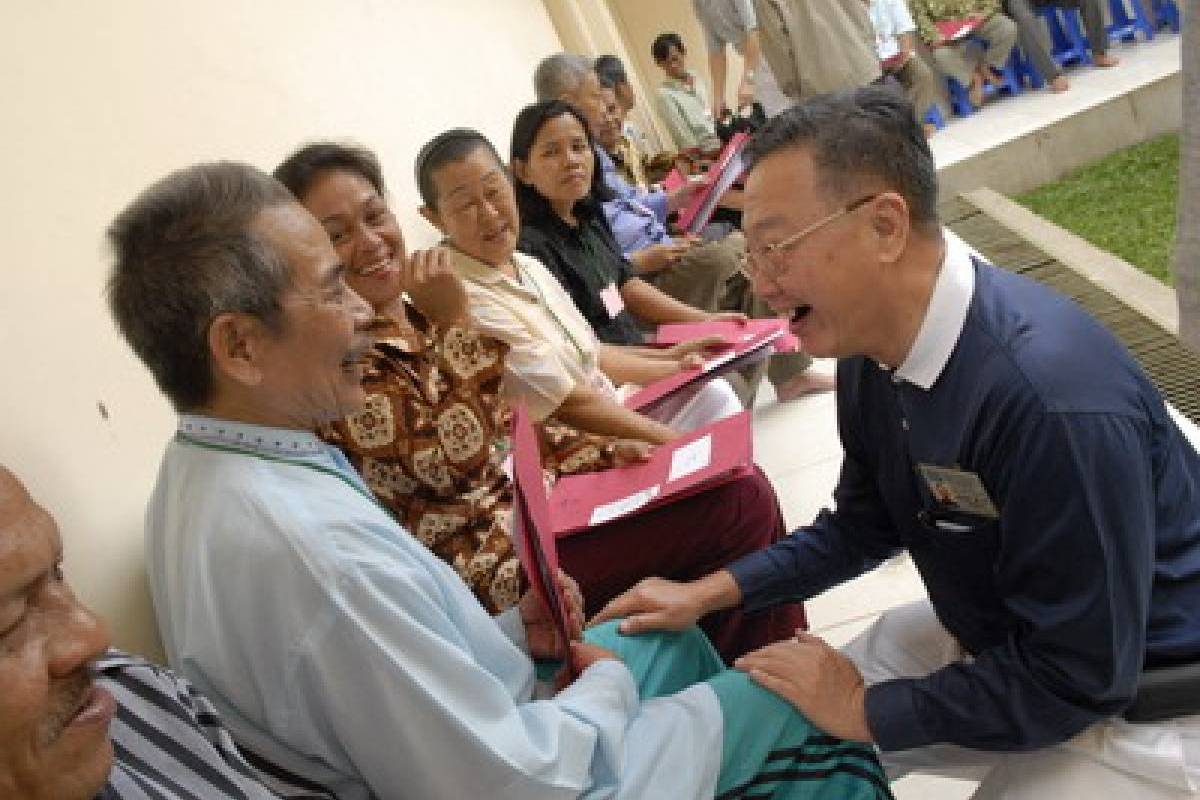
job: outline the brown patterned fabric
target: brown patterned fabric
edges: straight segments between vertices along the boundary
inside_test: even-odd
[[[496,614],[517,603],[527,584],[510,543],[512,487],[502,468],[507,451],[509,411],[499,395],[507,346],[463,323],[441,329],[407,308],[414,330],[406,336],[397,321],[379,316],[374,323],[376,344],[363,380],[368,399],[363,410],[320,431],[323,438],[343,450],[376,497],[416,537],[457,571],[489,612]],[[612,465],[611,439],[585,434],[549,419],[543,430],[545,466],[552,475],[607,468]]]

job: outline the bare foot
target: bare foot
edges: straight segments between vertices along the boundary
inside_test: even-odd
[[[835,380],[833,376],[822,373],[809,369],[779,386],[775,387],[776,398],[778,402],[790,402],[805,395],[835,390]]]
[[[1060,74],[1050,81],[1049,86],[1052,92],[1059,93],[1067,91],[1070,85],[1066,77]]]
[[[1118,58],[1107,54],[1093,55],[1093,62],[1096,67],[1105,68],[1113,67],[1120,63],[1120,59]]]

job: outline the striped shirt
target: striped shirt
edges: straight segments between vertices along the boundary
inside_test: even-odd
[[[212,705],[187,680],[142,659],[111,649],[96,664],[97,684],[113,694],[118,709],[110,731],[115,758],[108,782],[94,800],[326,800],[332,796],[317,786],[263,764],[250,765],[220,721]]]

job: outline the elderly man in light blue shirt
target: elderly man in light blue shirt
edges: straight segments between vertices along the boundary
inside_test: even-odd
[[[751,684],[743,673],[724,671],[701,633],[645,639],[621,637],[608,627],[589,632],[589,641],[560,642],[544,606],[531,595],[500,617],[490,618],[461,579],[381,508],[345,458],[313,436],[312,427],[368,406],[360,380],[370,308],[348,287],[323,227],[270,177],[245,165],[223,163],[183,169],[148,189],[116,219],[108,234],[116,256],[108,294],[118,326],[182,416],[168,445],[147,513],[147,563],[156,613],[170,661],[211,696],[243,747],[343,798],[702,798],[730,790],[740,796],[770,781],[781,798],[889,796],[871,749],[822,735],[780,698]],[[574,678],[556,691],[537,682],[532,657],[565,656]],[[581,598],[570,579],[560,575],[576,637],[581,627]]]

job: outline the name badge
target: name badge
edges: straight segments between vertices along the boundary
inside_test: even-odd
[[[925,482],[930,494],[941,508],[967,515],[997,520],[999,513],[977,474],[953,468],[921,463],[916,466]]]
[[[609,284],[599,293],[610,319],[614,319],[624,310],[625,306],[618,289],[615,284]]]

